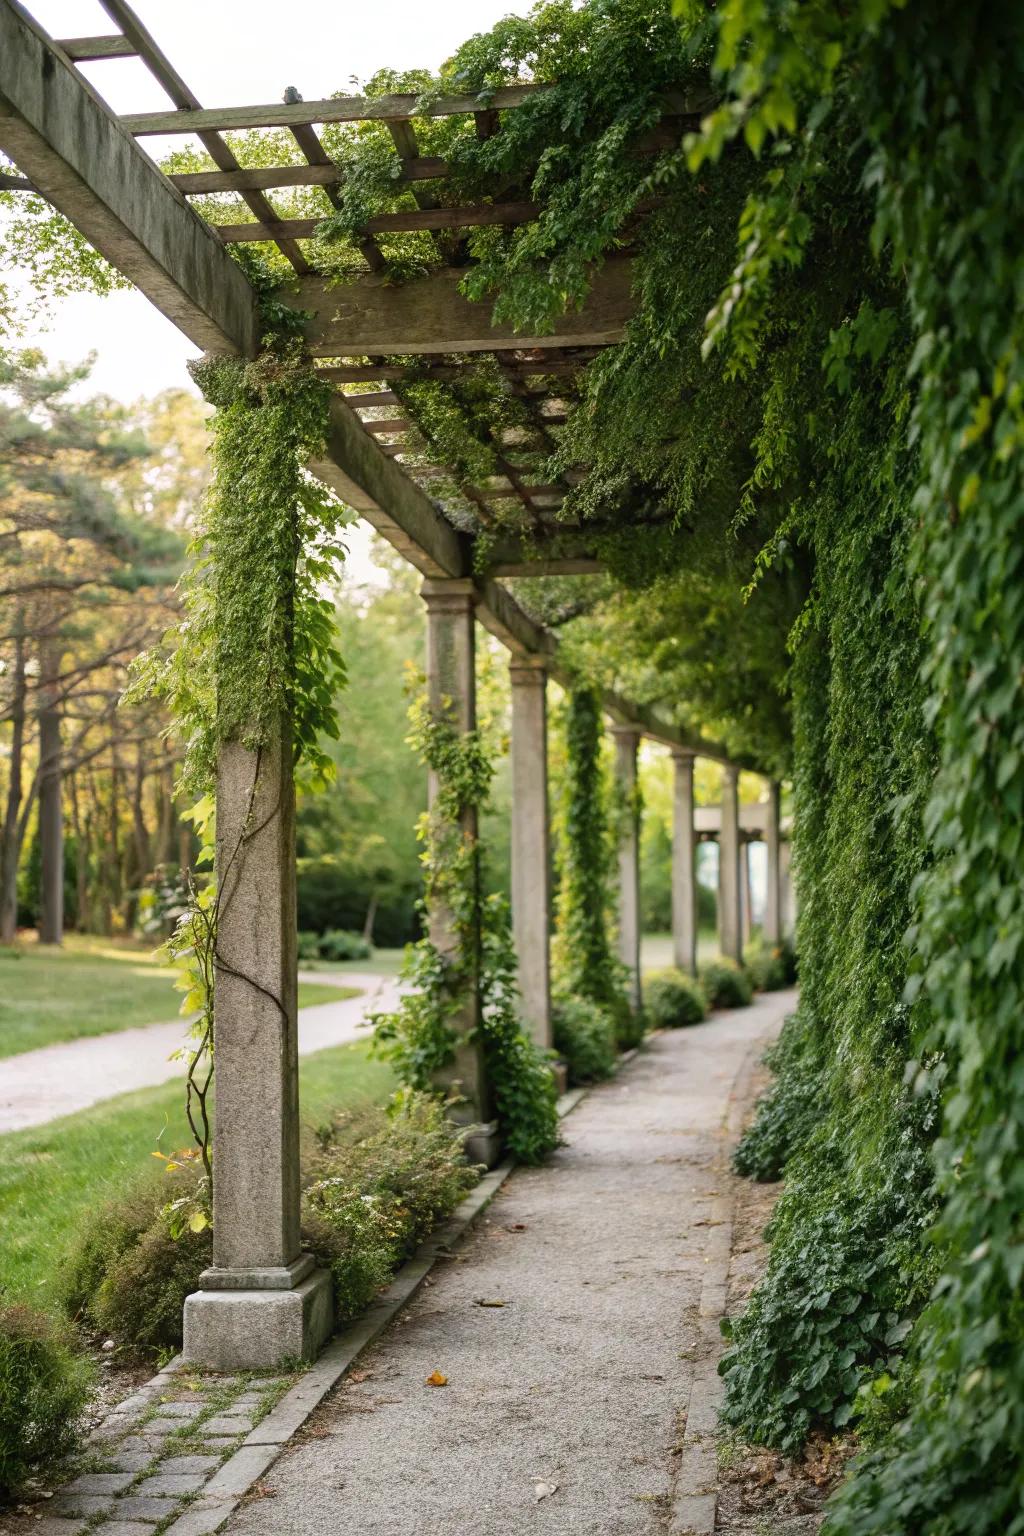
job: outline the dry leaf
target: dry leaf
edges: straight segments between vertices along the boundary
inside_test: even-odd
[[[527,1230],[527,1226],[525,1223],[517,1222],[506,1225],[505,1231],[514,1232],[518,1232]]]
[[[552,1495],[557,1491],[558,1487],[557,1483],[541,1480],[534,1482],[534,1489],[535,1501],[539,1502],[543,1499]]]
[[[504,1308],[507,1304],[504,1300],[498,1299],[478,1298],[475,1304],[482,1308]]]
[[[357,1383],[361,1383],[370,1378],[371,1374],[369,1370],[364,1369],[362,1370],[353,1370],[348,1373],[350,1380]]]
[[[448,1385],[448,1378],[437,1369],[426,1378],[425,1384],[434,1387],[443,1387]]]

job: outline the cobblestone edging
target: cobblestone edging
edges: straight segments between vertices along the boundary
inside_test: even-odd
[[[177,1358],[112,1411],[89,1438],[86,1466],[29,1524],[14,1527],[42,1536],[192,1536],[212,1536],[273,1463],[293,1435],[364,1350],[414,1296],[438,1259],[446,1256],[485,1209],[515,1166],[507,1160],[486,1175],[460,1204],[452,1218],[430,1236],[366,1313],[329,1344],[314,1364],[299,1375],[226,1376],[194,1371]],[[586,1090],[574,1089],[560,1097],[558,1111],[563,1118],[582,1100]]]
[[[749,1103],[752,1079],[757,1065],[776,1032],[772,1030],[750,1044],[731,1086],[723,1122],[723,1137],[715,1163],[715,1172],[721,1176],[722,1189],[711,1205],[705,1242],[705,1272],[702,1283],[697,1328],[698,1340],[672,1497],[668,1536],[714,1536],[717,1515],[718,1451],[718,1416],[724,1388],[717,1366],[724,1350],[720,1322],[727,1312],[728,1284],[732,1247],[735,1198],[731,1181],[731,1152],[741,1132]]]

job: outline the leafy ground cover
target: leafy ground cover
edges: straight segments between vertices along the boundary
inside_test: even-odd
[[[55,1271],[76,1234],[88,1223],[89,1213],[120,1192],[127,1182],[144,1172],[154,1152],[170,1153],[189,1144],[180,1083],[170,1083],[154,1089],[124,1095],[45,1126],[0,1137],[0,1223],[5,1236],[0,1255],[0,1293],[46,1307],[52,1303]],[[317,1127],[348,1111],[384,1102],[397,1084],[389,1066],[368,1056],[368,1046],[360,1044],[329,1049],[304,1058],[300,1064],[300,1099],[304,1132],[311,1140]]]
[[[19,949],[0,949],[0,1057],[7,1057],[58,1042],[167,1021],[175,1017],[180,1000],[174,989],[174,974],[154,958],[152,946],[72,935],[59,950],[30,943]],[[325,983],[300,983],[299,1007],[356,997],[359,989]]]

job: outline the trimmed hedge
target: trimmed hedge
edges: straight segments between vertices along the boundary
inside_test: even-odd
[[[651,1028],[676,1028],[701,1022],[707,1014],[707,998],[701,983],[681,970],[670,968],[653,974],[645,983],[645,1008]]]
[[[713,1008],[724,1007],[728,1008],[746,1006],[752,1001],[753,987],[749,977],[739,965],[727,958],[721,956],[700,968],[699,978],[707,997],[709,1006]]]

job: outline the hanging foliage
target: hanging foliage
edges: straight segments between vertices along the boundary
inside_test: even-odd
[[[410,984],[395,1012],[375,1019],[375,1040],[378,1051],[394,1064],[405,1085],[429,1091],[438,1075],[452,1064],[460,1037],[455,1021],[479,1007],[478,1021],[467,1037],[481,1046],[486,1075],[493,1091],[500,1129],[510,1152],[522,1163],[540,1162],[558,1143],[555,1081],[547,1058],[524,1032],[517,1011],[516,966],[507,901],[499,895],[484,896],[481,847],[475,824],[488,803],[494,763],[483,731],[463,732],[447,711],[434,712],[422,693],[412,704],[410,744],[435,777],[437,788],[431,808],[421,819],[419,833],[423,846],[424,894],[421,906],[425,927],[432,913],[442,913],[451,930],[452,943],[443,952],[428,934],[408,949],[402,979]]]

